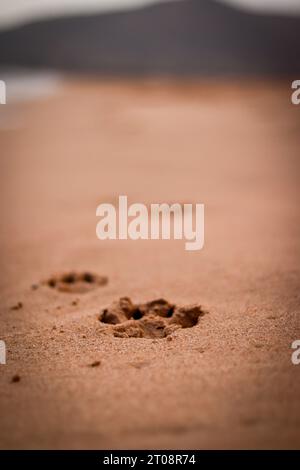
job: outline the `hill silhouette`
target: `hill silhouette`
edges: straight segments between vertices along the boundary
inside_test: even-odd
[[[290,75],[300,73],[300,17],[276,16],[255,14],[236,9],[212,0],[182,0],[182,1],[158,4],[138,9],[121,12],[57,18],[35,22],[0,32],[0,64],[43,67],[82,72],[118,75],[138,74],[143,75],[205,75],[209,76]]]

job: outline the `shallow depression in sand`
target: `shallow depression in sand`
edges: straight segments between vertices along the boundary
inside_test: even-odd
[[[88,292],[98,287],[106,285],[108,282],[108,278],[105,276],[100,276],[96,274],[86,271],[82,272],[75,272],[74,271],[70,272],[62,273],[52,276],[43,283],[49,287],[57,290],[61,292],[74,293],[78,294]]]
[[[129,297],[122,297],[117,301],[112,303],[109,307],[102,310],[99,317],[100,322],[106,325],[106,330],[112,333],[115,337],[126,338],[164,338],[170,335],[176,330],[180,328],[190,328],[198,324],[199,319],[205,312],[200,305],[194,305],[178,307],[163,299],[158,299],[146,303],[134,304]]]

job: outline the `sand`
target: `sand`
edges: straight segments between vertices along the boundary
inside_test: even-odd
[[[58,93],[43,100],[16,105],[10,110],[18,125],[0,130],[1,164],[1,284],[0,337],[7,345],[7,365],[0,365],[0,448],[124,448],[300,448],[300,367],[291,363],[291,343],[300,337],[299,310],[300,305],[299,118],[300,109],[290,104],[290,83],[173,83],[161,81],[129,82],[70,81]],[[131,201],[149,204],[157,202],[205,203],[205,247],[199,252],[186,252],[183,241],[99,241],[96,236],[96,207],[102,202],[116,203],[122,193]],[[178,306],[197,305],[208,312],[191,328],[178,328],[168,337],[119,337],[107,332],[114,326],[99,322],[99,314],[123,296],[142,304],[161,298]],[[105,281],[86,289],[87,283],[81,278],[70,291],[49,285],[49,280],[74,271],[80,275],[93,272]]]

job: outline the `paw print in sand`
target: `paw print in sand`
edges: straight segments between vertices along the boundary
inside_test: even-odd
[[[88,292],[96,288],[97,287],[106,285],[108,282],[108,278],[104,276],[100,276],[89,272],[68,272],[52,276],[51,278],[44,282],[44,284],[48,285],[50,288],[55,289],[61,292],[76,293],[78,294]]]
[[[116,301],[109,307],[102,310],[99,318],[100,322],[110,325],[109,331],[116,337],[125,338],[133,337],[140,338],[165,338],[180,328],[189,328],[195,326],[198,322],[200,317],[204,315],[205,312],[200,305],[195,305],[179,307],[170,303],[163,299],[154,300],[143,304],[133,304],[129,297],[124,297]]]

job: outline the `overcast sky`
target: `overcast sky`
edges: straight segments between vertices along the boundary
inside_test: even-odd
[[[162,0],[0,0],[1,6],[0,25],[4,26],[36,18],[67,13],[76,13],[92,11],[96,12],[105,10],[120,9],[153,3],[157,3]],[[300,0],[218,0],[225,2],[252,9],[272,11],[295,12],[300,13]],[[177,0],[168,0],[172,2]]]

